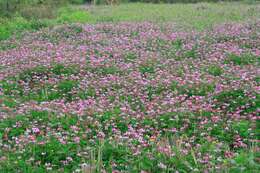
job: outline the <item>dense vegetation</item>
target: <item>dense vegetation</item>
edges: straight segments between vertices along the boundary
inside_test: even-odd
[[[2,18],[0,24],[0,172],[9,173],[81,172],[86,173],[117,172],[145,173],[234,172],[257,173],[260,169],[260,127],[259,118],[260,96],[259,89],[260,79],[259,75],[260,57],[260,8],[258,4],[231,3],[165,4],[149,4],[139,3],[114,6],[66,6],[58,4],[42,11],[47,14],[40,16],[40,10],[36,13],[24,13],[25,9],[40,1],[30,1],[30,5],[18,8],[17,13]],[[43,5],[38,8],[46,8],[51,1],[42,1]],[[50,17],[48,10],[54,12]]]
[[[260,23],[219,25],[212,30],[194,33],[174,31],[176,25],[166,24],[160,25],[147,22],[135,23],[103,24],[89,25],[71,24],[43,30],[39,32],[25,35],[18,40],[1,41],[0,92],[0,145],[0,168],[1,172],[85,172],[117,171],[130,172],[217,172],[255,172],[260,169],[259,158],[259,119],[258,109],[260,105],[259,88],[260,36]]]

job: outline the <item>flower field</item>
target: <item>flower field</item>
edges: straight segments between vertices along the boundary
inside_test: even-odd
[[[70,24],[46,28],[34,33],[24,33],[19,40],[13,39],[0,41],[0,172],[85,172],[140,172],[144,173],[163,172],[175,173],[196,172],[258,172],[260,168],[259,128],[260,80],[260,22],[252,22],[221,24],[209,30],[181,32],[175,29],[175,25],[170,23],[158,24],[147,22],[120,22],[116,24],[110,23],[88,24]]]

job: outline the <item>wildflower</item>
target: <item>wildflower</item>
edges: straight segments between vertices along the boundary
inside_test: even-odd
[[[233,158],[235,154],[233,152],[229,151],[225,151],[224,156],[227,158]]]
[[[32,132],[35,134],[39,134],[40,133],[40,129],[36,127],[34,127],[33,129],[32,127]]]
[[[36,143],[36,137],[33,135],[29,135],[29,137],[28,137],[30,141],[34,143],[35,141]]]
[[[80,137],[74,137],[73,140],[75,143],[80,143]]]
[[[166,169],[168,167],[166,165],[161,162],[158,164],[158,168],[159,167],[162,169]]]
[[[106,135],[102,132],[99,132],[97,135],[98,138],[103,139],[105,136]]]

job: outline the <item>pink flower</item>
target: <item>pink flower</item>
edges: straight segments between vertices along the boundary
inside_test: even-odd
[[[29,140],[34,143],[35,141],[36,143],[36,137],[33,135],[29,135]]]
[[[256,56],[260,56],[260,50],[258,49],[256,49],[255,54]]]
[[[99,132],[97,135],[98,138],[103,139],[105,136],[106,135],[102,132]]]
[[[224,155],[225,155],[226,158],[233,158],[235,154],[233,152],[229,151],[225,151]]]
[[[32,132],[35,134],[39,134],[40,133],[40,129],[36,127],[34,127],[33,129],[32,127]]]
[[[216,123],[217,122],[221,119],[220,118],[219,116],[212,116],[211,118],[212,122]]]
[[[73,140],[75,143],[80,143],[80,137],[74,137]]]

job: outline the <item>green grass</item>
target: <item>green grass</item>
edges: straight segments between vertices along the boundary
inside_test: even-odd
[[[14,32],[18,32],[30,29],[30,22],[25,19],[21,17],[17,17],[10,20],[5,19],[5,21],[1,23],[0,24],[0,40],[3,40],[9,38]]]
[[[215,96],[214,99],[216,99],[218,101],[218,105],[216,106],[221,106],[225,105],[227,111],[233,111],[237,109],[239,107],[247,105],[249,105],[251,106],[242,111],[243,114],[245,112],[248,113],[252,112],[258,109],[256,108],[259,107],[260,102],[260,98],[259,94],[256,94],[256,98],[254,99],[252,99],[246,95],[244,90],[240,89],[236,90],[224,91]]]
[[[213,92],[215,88],[215,84],[202,83],[194,85],[195,84],[191,85],[192,84],[188,85],[188,84],[180,86],[176,81],[173,81],[171,85],[171,90],[175,92],[176,91],[180,94],[185,94],[190,97],[191,96],[205,96],[209,93]]]
[[[90,9],[92,16],[95,16],[95,21],[100,22],[108,21],[106,22],[136,21],[170,22],[173,22],[186,28],[193,28],[201,30],[212,26],[219,23],[238,21],[253,20],[260,16],[259,10],[257,10],[260,6],[256,4],[234,3],[209,3],[187,4],[156,4],[134,3],[124,4],[117,6],[97,6]]]
[[[260,60],[260,57],[254,56],[256,55],[247,54],[239,55],[241,56],[232,54],[227,57],[229,58],[224,61],[227,63],[233,63],[235,65],[241,65],[239,66],[245,65],[254,64],[258,62],[259,64]]]
[[[93,17],[86,11],[84,10],[77,10],[70,8],[63,8],[59,10],[59,13],[57,18],[57,22],[60,23],[86,23],[91,21]]]
[[[210,65],[207,70],[207,71],[210,75],[217,76],[221,76],[219,75],[223,74],[223,69],[220,67],[216,65]]]
[[[70,75],[76,74],[78,71],[76,66],[66,66],[66,67],[62,64],[53,64],[52,68],[43,67],[45,66],[40,66],[30,69],[24,71],[16,76],[11,78],[11,82],[5,81],[0,81],[0,86],[3,90],[4,94],[12,96],[13,97],[8,97],[0,96],[0,100],[3,99],[4,104],[8,107],[15,107],[16,103],[15,99],[22,101],[31,100],[35,100],[39,102],[58,99],[63,97],[67,100],[72,100],[72,96],[71,92],[73,88],[77,88],[78,81],[68,80],[65,79],[58,82],[57,85],[46,84],[42,85],[40,84],[39,79],[47,78],[51,76],[61,76],[66,77]],[[25,93],[22,85],[20,85],[18,81],[22,81],[28,83],[30,88],[35,92]]]
[[[87,8],[84,6],[74,6],[64,7],[58,10],[55,18],[49,19],[29,20],[21,17],[17,17],[10,19],[0,19],[0,40],[4,40],[9,38],[13,35],[18,35],[23,31],[29,30],[32,31],[37,30],[43,27],[52,26],[65,23],[90,23],[113,22],[138,22],[147,21],[159,23],[172,22],[176,24],[178,28],[188,30],[192,29],[203,30],[212,27],[217,24],[229,22],[234,22],[253,21],[260,17],[260,6],[258,3],[248,4],[240,2],[234,2],[232,3],[209,3],[187,4],[157,4],[135,3],[131,3],[114,6],[94,6]]]

